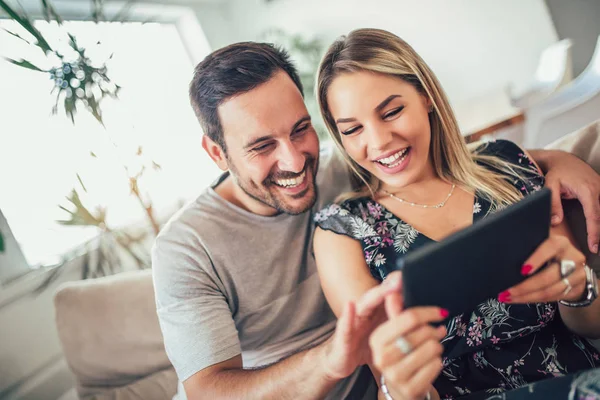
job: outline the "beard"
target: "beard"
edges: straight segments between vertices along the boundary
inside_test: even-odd
[[[249,178],[242,176],[231,160],[228,160],[230,172],[236,183],[248,196],[261,203],[277,210],[278,212],[293,215],[298,215],[310,210],[315,203],[317,198],[316,175],[318,168],[318,159],[312,156],[307,154],[305,164],[302,172],[298,173],[294,173],[287,171],[279,171],[270,173],[265,180],[257,184],[256,182]],[[306,171],[307,187],[301,192],[293,195],[284,193],[281,189],[275,182],[282,179],[292,179],[297,177]]]

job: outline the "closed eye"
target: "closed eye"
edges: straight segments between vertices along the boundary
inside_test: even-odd
[[[251,150],[254,152],[262,152],[267,150],[271,148],[273,144],[274,143],[265,143],[265,144],[255,147]]]
[[[394,109],[385,114],[384,113],[383,119],[388,119],[400,113],[404,108],[404,106],[400,106],[400,107]]]
[[[310,125],[310,124],[307,123],[299,127],[294,131],[294,135],[298,136],[299,135],[307,131]]]
[[[362,126],[357,126],[352,128],[351,128],[345,131],[344,131],[339,132],[343,135],[350,135],[358,131]]]

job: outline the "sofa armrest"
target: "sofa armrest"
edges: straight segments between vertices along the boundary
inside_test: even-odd
[[[144,377],[172,367],[166,354],[156,312],[151,270],[126,272],[102,278],[65,283],[59,288],[54,299],[56,314],[56,324],[66,360],[76,378],[79,395],[83,397],[97,393],[98,388],[106,389],[126,386]]]

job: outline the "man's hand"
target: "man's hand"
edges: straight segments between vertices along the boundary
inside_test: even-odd
[[[561,199],[578,199],[582,205],[585,214],[588,238],[588,245],[591,252],[598,255],[598,245],[600,241],[600,176],[586,163],[574,156],[567,157],[561,157],[560,162],[550,164],[546,174],[546,186],[552,190],[552,224],[557,225],[561,222],[564,216]]]
[[[401,286],[399,275],[393,274],[381,284],[366,292],[355,304],[351,302],[346,305],[338,320],[336,330],[325,347],[324,364],[326,374],[329,379],[334,380],[345,378],[354,372],[356,368],[371,361],[371,353],[368,340],[369,336],[381,321],[379,318],[375,318],[376,312],[383,309],[386,295],[395,291],[399,291]]]

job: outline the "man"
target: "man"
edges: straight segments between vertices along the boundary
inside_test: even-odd
[[[365,339],[372,329],[369,317],[376,300],[367,298],[347,307],[337,323],[321,290],[312,253],[313,213],[349,187],[349,177],[342,161],[336,153],[319,154],[319,142],[304,103],[300,80],[286,53],[270,45],[257,43],[238,43],[212,53],[197,66],[190,88],[191,102],[204,131],[203,148],[224,173],[218,181],[171,219],[157,239],[153,251],[153,266],[157,308],[167,352],[190,399],[211,398],[253,399],[376,398],[376,386],[363,365],[370,358]],[[531,153],[546,170],[557,159],[568,166],[561,171],[552,167],[548,177],[549,183],[573,194],[581,190],[577,182],[593,182],[588,190],[595,200],[584,198],[586,207],[597,212],[600,179],[585,163],[565,154],[539,151]],[[571,186],[560,183],[568,170]],[[397,290],[397,282],[389,282],[389,291]]]

